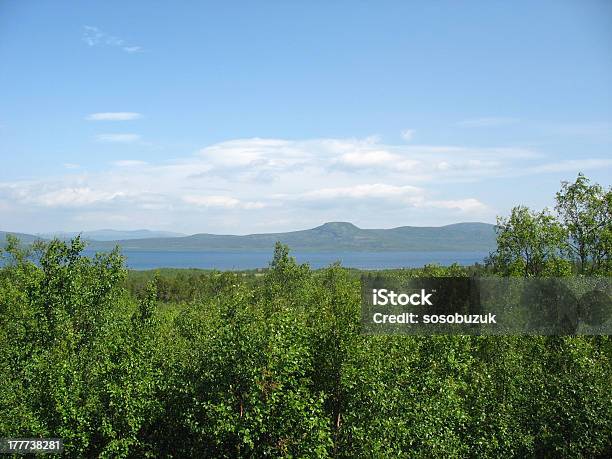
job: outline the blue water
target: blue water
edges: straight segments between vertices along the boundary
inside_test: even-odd
[[[312,268],[320,268],[328,266],[336,261],[340,261],[344,267],[367,269],[381,269],[411,267],[421,267],[426,264],[435,263],[446,265],[457,263],[463,265],[469,265],[483,261],[488,252],[301,252],[297,251],[290,253],[301,263],[309,263]],[[127,257],[127,264],[130,269],[141,270],[160,268],[191,268],[229,270],[243,270],[267,267],[272,257],[272,251],[258,252],[197,252],[183,251],[161,252],[124,250],[123,255]],[[85,250],[85,255],[92,255],[91,251]]]

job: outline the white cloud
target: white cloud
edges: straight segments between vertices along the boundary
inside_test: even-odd
[[[421,189],[410,185],[398,186],[379,183],[374,184],[363,184],[347,187],[323,188],[318,190],[308,191],[299,197],[306,199],[320,199],[324,200],[331,199],[347,198],[354,199],[366,199],[396,198],[406,196],[411,196],[422,193]]]
[[[244,202],[230,196],[214,195],[188,195],[183,197],[183,200],[187,203],[199,206],[216,208],[236,209],[234,208],[249,209],[260,209],[266,206],[260,202]]]
[[[141,137],[137,134],[126,133],[122,134],[100,134],[96,136],[96,140],[101,142],[122,143],[132,143],[138,141]]]
[[[77,169],[81,167],[79,164],[73,163],[64,163],[63,166],[64,168],[69,169]]]
[[[316,139],[298,140],[253,138],[231,140],[210,145],[189,156],[165,162],[156,162],[127,159],[111,162],[106,170],[95,172],[81,169],[69,170],[61,177],[45,177],[29,181],[0,182],[0,201],[11,202],[13,208],[32,213],[30,220],[52,219],[65,225],[90,218],[90,227],[104,227],[104,215],[114,219],[140,222],[144,226],[173,228],[187,232],[213,232],[236,233],[257,231],[277,231],[310,227],[330,220],[348,220],[365,227],[438,224],[469,220],[493,221],[500,199],[512,200],[512,195],[495,191],[495,179],[515,177],[518,183],[525,174],[558,174],[559,180],[570,178],[580,170],[611,168],[612,160],[597,158],[552,162],[539,152],[520,148],[471,148],[453,145],[388,144],[375,137],[358,139]],[[140,138],[135,134],[106,134],[106,141],[134,142]]]
[[[30,202],[44,206],[51,207],[77,207],[112,201],[116,198],[124,196],[124,193],[99,190],[95,190],[88,187],[76,187],[74,188],[61,188],[56,190],[45,192],[35,195],[29,197]]]
[[[462,127],[474,128],[485,127],[497,127],[504,126],[517,123],[519,119],[507,117],[483,117],[481,118],[467,119],[459,122],[458,125]]]
[[[361,201],[368,200],[373,201],[380,207],[388,207],[390,203],[399,206],[406,206],[418,208],[435,208],[461,211],[468,213],[472,212],[481,213],[487,210],[487,205],[474,198],[454,200],[440,200],[432,199],[429,192],[423,188],[408,185],[398,186],[380,183],[364,184],[348,187],[324,188],[317,190],[312,190],[292,198],[310,201],[338,201],[345,199]]]
[[[397,160],[400,159],[397,155],[393,155],[387,151],[381,150],[374,150],[364,152],[356,151],[345,153],[340,157],[339,162],[351,166],[359,167],[376,166],[384,165]]]
[[[394,154],[384,150],[373,150],[369,151],[355,151],[343,154],[338,161],[341,164],[348,166],[357,168],[370,167],[392,168],[396,170],[406,171],[414,169],[419,165],[419,161],[415,160],[405,159],[402,155]]]
[[[116,47],[128,53],[134,53],[141,52],[142,48],[133,44],[129,44],[124,40],[115,36],[106,33],[97,27],[91,26],[85,26],[84,25],[82,39],[89,47],[102,46]]]
[[[213,145],[200,150],[199,154],[203,158],[213,164],[224,167],[263,166],[280,167],[293,165],[309,157],[311,155],[299,147],[296,142],[277,139],[269,139],[254,138],[250,139],[241,139],[222,142]]]
[[[415,204],[420,207],[432,207],[444,209],[457,210],[467,213],[477,212],[476,213],[487,211],[488,207],[485,204],[474,198],[466,198],[468,199],[454,200],[430,200]]]
[[[415,130],[411,129],[406,129],[401,132],[401,134],[402,138],[407,141],[411,141],[412,140],[414,136]]]
[[[133,112],[101,112],[99,113],[93,113],[87,116],[85,120],[96,121],[122,121],[133,120],[141,118],[143,116],[139,113]]]

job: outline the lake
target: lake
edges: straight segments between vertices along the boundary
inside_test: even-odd
[[[374,270],[381,269],[412,267],[421,267],[426,264],[435,263],[446,265],[457,263],[463,265],[470,265],[482,261],[489,254],[485,252],[334,252],[304,252],[296,251],[291,253],[299,263],[309,263],[312,268],[320,268],[328,266],[336,261],[340,261],[344,267]],[[130,269],[141,270],[160,268],[190,268],[228,270],[246,270],[267,267],[274,254],[270,251],[241,252],[215,251],[198,252],[188,251],[136,251],[124,250],[123,255],[127,257],[127,264]],[[85,249],[85,255],[91,256],[93,252]]]

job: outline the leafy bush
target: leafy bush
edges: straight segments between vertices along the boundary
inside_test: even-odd
[[[611,449],[612,414],[609,394],[611,345],[608,337],[570,337],[368,336],[359,334],[359,281],[354,272],[335,265],[317,272],[296,263],[284,247],[278,246],[269,270],[262,276],[244,276],[240,273],[198,273],[199,287],[190,300],[172,304],[157,301],[164,273],[150,278],[135,295],[127,292],[122,257],[116,252],[90,259],[79,254],[84,245],[77,239],[70,244],[54,241],[27,254],[12,240],[4,251],[5,263],[0,273],[0,436],[62,436],[68,457],[255,457],[266,456],[307,457],[555,456],[574,457],[607,457]],[[422,269],[396,271],[397,275],[469,275],[467,268],[430,266]]]
[[[361,334],[359,272],[334,265],[318,272],[297,263],[280,243],[266,272],[231,273],[171,270],[127,274],[119,251],[88,258],[82,255],[84,244],[78,237],[68,244],[57,240],[26,249],[10,237],[0,259],[0,437],[62,437],[69,457],[612,457],[611,337],[477,336],[369,336]],[[573,270],[587,274],[610,274],[609,193],[580,177],[575,185],[565,185],[558,197],[560,222],[546,212],[534,213],[520,206],[500,225],[499,246],[488,267],[437,266],[384,272],[387,277],[459,277],[491,273],[521,276],[567,275]]]

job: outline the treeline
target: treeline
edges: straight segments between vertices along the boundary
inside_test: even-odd
[[[524,206],[518,206],[513,208],[509,217],[498,218],[497,251],[489,257],[488,262],[494,272],[509,276],[565,276],[573,274],[588,275],[612,275],[612,190],[590,182],[583,174],[579,174],[575,182],[563,182],[561,189],[555,196],[555,214],[548,209],[534,211]]]
[[[608,336],[587,337],[367,336],[360,333],[360,288],[357,273],[336,265],[317,271],[296,263],[285,246],[277,245],[269,268],[263,273],[161,272],[149,279],[137,273],[129,278],[119,251],[90,258],[82,256],[83,242],[77,238],[68,244],[57,240],[25,250],[12,238],[3,251],[4,265],[0,270],[0,437],[63,437],[68,457],[610,457],[612,453],[611,342]],[[473,268],[429,266],[421,269],[396,271],[397,276],[466,276],[475,274]],[[179,299],[170,286],[190,284],[191,293]],[[591,270],[590,257],[583,265]]]

